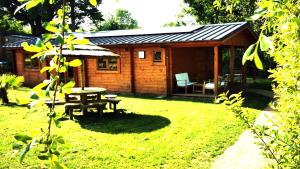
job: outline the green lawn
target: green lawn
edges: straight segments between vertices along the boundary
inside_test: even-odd
[[[107,113],[100,119],[95,116],[91,116],[85,118],[78,116],[75,121],[66,120],[62,121],[62,129],[55,128],[53,133],[64,136],[66,143],[62,148],[62,162],[70,168],[168,168],[172,169],[177,168],[209,168],[215,158],[236,141],[241,133],[245,130],[245,126],[230,113],[225,111],[224,107],[212,103],[194,100],[171,100],[157,99],[149,97],[121,97],[122,101],[119,106],[128,110],[126,114],[117,114]],[[33,135],[39,133],[41,127],[45,128],[47,125],[46,113],[48,108],[42,106],[34,110],[30,110],[25,107],[13,106],[0,106],[0,132],[1,137],[0,142],[0,168],[27,168],[30,166],[38,167],[39,161],[33,157],[33,152],[29,153],[22,165],[18,162],[18,156],[12,156],[13,152],[11,146],[14,140],[13,135],[20,132]],[[268,103],[268,99],[260,96],[258,101],[256,95],[249,95],[246,104],[249,108],[251,112],[256,113]],[[29,94],[28,90],[23,89],[18,91],[10,91],[10,97],[18,96],[23,97]],[[59,107],[60,111],[63,111],[63,107]]]

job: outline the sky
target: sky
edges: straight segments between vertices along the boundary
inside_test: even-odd
[[[102,0],[102,5],[101,3],[99,9],[103,12],[104,16],[106,14],[114,14],[115,10],[119,8],[125,9],[129,11],[132,15],[132,17],[138,21],[139,27],[146,29],[157,28],[162,26],[166,23],[173,21],[176,21],[176,15],[180,13],[182,8],[180,7],[184,4],[183,0]]]

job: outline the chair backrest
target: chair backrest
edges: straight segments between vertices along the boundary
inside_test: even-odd
[[[187,74],[186,72],[184,73],[175,74],[176,82],[177,82],[177,86],[185,86],[187,82],[188,84],[189,82],[188,72]]]

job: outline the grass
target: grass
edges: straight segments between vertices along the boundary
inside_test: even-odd
[[[205,102],[199,102],[198,100],[172,99],[156,99],[153,97],[121,97],[122,101],[120,102],[119,107],[127,109],[127,114],[117,114],[107,113],[100,119],[96,116],[91,115],[88,117],[77,116],[75,121],[66,120],[62,121],[62,129],[54,128],[53,133],[63,136],[66,143],[61,149],[61,156],[62,162],[70,168],[186,168],[209,168],[216,157],[224,152],[225,149],[236,141],[241,133],[245,130],[245,126],[221,105],[214,104],[209,101]],[[47,117],[46,119],[47,108],[42,106],[32,110],[18,106],[0,106],[0,154],[1,158],[0,163],[0,168],[37,168],[39,163],[34,154],[34,152],[30,152],[22,164],[19,163],[18,156],[12,154],[11,146],[14,141],[13,136],[17,133],[24,133],[32,135],[38,134],[41,128],[47,127]],[[268,104],[268,99],[264,97],[258,97],[254,95],[249,95],[246,100],[245,104],[252,113],[256,114]],[[20,97],[24,97],[29,94],[29,90],[25,89],[9,92],[11,98],[16,96]],[[61,106],[57,109],[62,112],[64,108]]]

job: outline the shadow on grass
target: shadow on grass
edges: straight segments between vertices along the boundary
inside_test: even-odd
[[[248,93],[243,93],[243,98],[244,96],[245,100],[242,106],[245,107],[253,108],[255,109],[262,110],[267,107],[269,103],[270,103],[272,99],[268,97],[252,93],[250,93],[246,92]]]
[[[77,121],[81,126],[83,128],[89,130],[98,132],[115,134],[128,133],[136,133],[151,132],[165,127],[169,125],[171,122],[170,120],[164,117],[155,115],[146,115],[131,113],[126,113],[128,114],[122,113],[123,114],[115,113],[104,113],[102,117],[101,118],[95,113],[89,113],[89,115],[87,116],[77,116],[75,117]]]
[[[28,104],[19,104],[12,102],[7,103],[9,104],[0,104],[0,106],[5,106],[13,108],[16,107],[27,107],[28,109]]]
[[[133,98],[149,100],[155,100],[172,101],[179,101],[194,102],[209,103],[213,103],[214,99],[214,98],[196,97],[184,97],[164,96],[160,96],[148,94],[135,94],[135,95],[123,93],[118,93],[118,96],[129,98]]]

